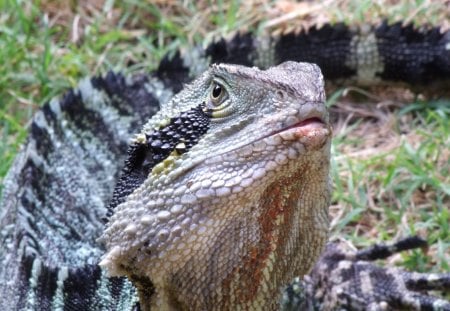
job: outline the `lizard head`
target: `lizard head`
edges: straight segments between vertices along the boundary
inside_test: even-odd
[[[214,65],[161,108],[160,112],[146,123],[131,145],[129,158],[115,192],[113,203],[114,211],[101,239],[108,251],[100,264],[108,269],[110,275],[127,275],[143,293],[143,277],[155,284],[158,302],[183,299],[182,289],[173,284],[199,283],[187,285],[199,289],[202,283],[209,287],[220,287],[234,293],[240,282],[256,281],[239,299],[242,303],[279,293],[280,280],[286,283],[293,275],[306,273],[319,253],[327,235],[327,212],[329,196],[329,149],[331,132],[326,108],[322,74],[317,66],[305,63],[287,62],[264,71],[237,65]],[[279,256],[293,256],[290,266],[278,267]],[[266,278],[272,284],[264,289],[255,279]],[[315,250],[302,249],[304,243],[316,243]],[[246,281],[240,275],[247,269],[253,269]],[[217,291],[203,289],[215,296]],[[175,293],[178,298],[167,298]]]

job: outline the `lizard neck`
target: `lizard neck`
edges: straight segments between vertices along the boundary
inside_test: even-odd
[[[151,301],[152,309],[181,310],[201,310],[205,308],[223,310],[239,306],[243,309],[255,309],[274,310],[278,309],[283,285],[287,284],[295,277],[308,273],[321,252],[328,238],[328,224],[329,188],[324,188],[320,185],[329,185],[328,167],[329,163],[310,163],[306,166],[302,166],[262,188],[260,193],[250,195],[240,194],[240,200],[229,200],[234,206],[221,206],[227,211],[235,210],[234,217],[223,221],[216,219],[212,220],[218,225],[207,231],[197,232],[197,237],[189,236],[193,241],[197,241],[189,257],[184,257],[184,264],[178,265],[180,269],[153,274],[149,277],[155,282],[160,285]],[[182,280],[191,280],[188,287]],[[177,253],[167,254],[168,259]],[[180,255],[184,250],[176,250]],[[196,297],[194,302],[188,297]]]

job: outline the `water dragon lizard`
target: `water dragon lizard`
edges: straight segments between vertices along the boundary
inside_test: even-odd
[[[201,310],[248,309],[277,309],[281,305],[284,309],[327,310],[389,310],[399,308],[423,310],[450,310],[450,302],[419,291],[429,289],[449,289],[450,275],[411,273],[397,269],[379,268],[369,262],[401,250],[423,246],[424,240],[412,237],[388,246],[379,245],[357,252],[346,251],[340,244],[328,244],[323,252],[328,236],[327,210],[331,186],[329,179],[329,150],[331,131],[326,109],[321,70],[327,79],[355,79],[364,83],[372,80],[401,81],[414,85],[427,85],[435,81],[447,83],[450,76],[449,34],[434,29],[420,31],[408,26],[382,24],[368,33],[339,24],[261,41],[250,34],[239,34],[230,40],[218,40],[206,48],[165,58],[154,73],[126,77],[114,73],[81,81],[77,88],[48,103],[33,118],[28,139],[5,180],[0,219],[1,230],[0,307],[7,310],[107,310],[190,309]],[[296,276],[300,276],[285,291],[285,286]],[[183,88],[194,76],[199,78]]]

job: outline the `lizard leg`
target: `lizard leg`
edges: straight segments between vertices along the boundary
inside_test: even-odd
[[[356,252],[355,257],[358,261],[359,260],[371,261],[379,259],[384,259],[402,251],[414,249],[419,248],[427,248],[427,242],[420,237],[416,236],[411,236],[402,239],[392,244],[384,244],[378,243],[366,248],[360,250]]]

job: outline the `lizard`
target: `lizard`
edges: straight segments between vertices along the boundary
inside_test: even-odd
[[[355,36],[362,44],[383,42],[386,47],[398,42],[416,47],[425,41],[432,51],[421,58],[408,52],[404,63],[396,63],[394,80],[404,79],[413,84],[429,84],[433,77],[445,82],[448,75],[445,59],[448,61],[447,34],[438,34],[434,29],[425,34],[399,24],[394,26],[382,25],[375,31],[383,40],[373,41],[373,33],[364,41],[343,25],[329,26],[273,41],[268,51],[260,51],[250,35],[238,35],[229,41],[219,41],[210,45],[201,56],[177,54],[173,57],[163,60],[158,70],[150,76],[140,75],[128,78],[111,73],[106,76],[82,81],[77,89],[69,92],[60,100],[53,100],[35,115],[30,130],[31,135],[25,148],[18,156],[5,182],[1,215],[3,251],[0,255],[4,264],[0,269],[1,279],[9,281],[1,289],[2,301],[4,308],[33,309],[37,306],[42,309],[79,308],[128,310],[137,307],[137,300],[133,286],[126,279],[106,278],[106,273],[98,268],[97,264],[103,251],[96,240],[104,229],[102,219],[106,214],[106,202],[110,200],[116,180],[120,181],[109,213],[114,219],[115,211],[131,193],[120,196],[128,188],[137,188],[143,176],[133,176],[128,184],[126,178],[119,180],[120,172],[118,163],[124,160],[129,135],[154,114],[160,107],[164,110],[172,95],[181,90],[183,84],[207,68],[209,63],[232,63],[264,67],[292,59],[318,63],[325,75],[331,78],[339,78],[339,72],[344,72],[347,78],[354,76],[358,79],[389,78],[388,72],[394,72],[387,60],[393,51],[385,48],[387,56],[375,47],[375,70],[362,70],[355,54]],[[152,286],[145,277],[131,276],[144,296],[150,293]],[[185,112],[196,115],[210,112],[204,106]],[[179,152],[188,149],[187,155],[196,148],[189,149],[185,142],[177,142]],[[330,46],[335,45],[333,54],[322,45],[329,41]],[[165,120],[160,120],[159,127],[172,126]],[[337,59],[349,58],[345,63],[330,59],[335,54]],[[160,160],[147,159],[147,167]],[[129,155],[140,155],[137,151],[132,148]],[[154,167],[163,172],[166,164]],[[379,76],[382,69],[388,69],[384,77]],[[144,136],[139,135],[135,142],[142,142]],[[297,57],[292,51],[305,53]],[[56,167],[61,171],[57,175],[53,172]],[[103,264],[111,265],[107,257]],[[317,265],[325,261],[322,256]],[[131,157],[129,163],[138,159]],[[323,51],[323,54],[308,51]],[[319,58],[311,59],[315,54]],[[413,60],[414,66],[408,66]]]
[[[177,95],[147,123],[132,145],[128,160],[111,205],[114,211],[101,238],[106,245],[107,253],[99,265],[106,267],[112,277],[126,275],[138,289],[142,309],[184,310],[227,309],[276,309],[281,284],[287,284],[294,276],[307,274],[328,239],[328,218],[327,211],[330,201],[329,167],[331,132],[325,105],[323,79],[317,66],[303,63],[286,62],[265,71],[234,65],[215,65]],[[160,154],[161,142],[167,144],[167,157],[152,167],[154,156]]]

